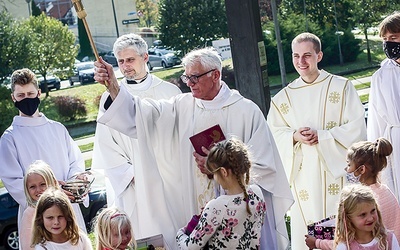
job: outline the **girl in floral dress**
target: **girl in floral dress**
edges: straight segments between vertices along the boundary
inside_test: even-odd
[[[244,143],[234,138],[217,143],[209,152],[206,164],[207,169],[213,176],[214,180],[218,182],[226,193],[208,202],[203,211],[196,226],[192,232],[187,232],[187,227],[181,228],[178,232],[176,238],[178,245],[180,249],[202,249],[208,246],[209,249],[258,249],[260,244],[260,239],[261,231],[266,211],[266,205],[264,201],[261,189],[256,185],[249,185],[251,164],[249,152]]]

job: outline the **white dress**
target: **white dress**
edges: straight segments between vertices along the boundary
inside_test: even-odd
[[[31,163],[37,160],[43,160],[51,167],[57,180],[65,181],[75,174],[85,170],[84,162],[79,148],[70,136],[66,128],[61,123],[48,119],[44,114],[40,113],[40,117],[29,117],[15,116],[11,125],[4,133],[0,140],[0,163],[1,169],[0,174],[0,178],[11,195],[20,205],[19,214],[19,223],[21,220],[23,212],[27,206],[23,182],[24,176]],[[82,213],[78,204],[72,204],[77,218],[79,227],[86,232],[85,224]]]
[[[289,179],[296,202],[292,207],[290,212],[291,220],[291,241],[293,250],[305,249],[304,237],[307,233],[307,225],[321,220],[335,214],[337,210],[336,206],[344,181],[341,177],[345,175],[347,149],[352,143],[366,139],[366,129],[364,115],[364,109],[353,85],[347,79],[329,74],[322,69],[318,78],[311,84],[305,83],[300,77],[291,83],[272,98],[271,107],[267,119],[280,153],[286,173]],[[309,146],[298,142],[293,146],[293,134],[299,127],[310,127],[317,130],[319,141],[317,145]]]
[[[376,238],[374,238],[371,242],[363,244],[353,244],[356,246],[352,247],[350,246],[351,249],[349,250],[379,250],[379,240]],[[392,250],[400,250],[400,247],[397,239],[395,235],[392,234],[392,239],[390,243],[391,245],[389,249]],[[346,243],[340,242],[335,249],[338,250],[348,250],[347,247]]]
[[[382,183],[387,184],[399,201],[400,195],[400,83],[400,65],[394,61],[386,58],[381,64],[381,68],[372,75],[371,86],[369,98],[368,111],[367,131],[368,141],[374,141],[380,137],[384,137],[390,141],[393,147],[393,152],[388,158],[388,165],[382,172]]]
[[[199,214],[201,208],[205,206],[208,201],[215,198],[214,183],[199,171],[193,156],[193,149],[189,137],[219,123],[226,137],[235,136],[250,146],[253,156],[253,171],[258,178],[256,182],[263,190],[267,204],[271,204],[268,208],[265,225],[266,231],[262,238],[268,246],[263,249],[285,249],[288,243],[284,217],[286,212],[292,204],[293,200],[276,146],[265,120],[264,116],[258,107],[251,101],[242,97],[236,90],[230,90],[224,83],[217,96],[211,101],[205,101],[193,98],[191,93],[179,95],[169,100],[157,101],[130,96],[122,84],[119,94],[110,107],[97,121],[136,138],[139,140],[141,159],[147,168],[143,168],[144,182],[144,192],[150,202],[156,202],[154,206],[150,206],[149,213],[156,219],[168,243],[172,249],[176,249],[175,235],[177,231],[189,221],[194,214]],[[160,210],[164,213],[169,213],[169,216],[159,216]],[[126,109],[130,115],[126,115]]]
[[[43,243],[37,244],[34,249],[37,250],[92,250],[93,248],[91,244],[91,242],[87,235],[84,233],[80,232],[80,239],[79,239],[77,244],[76,245],[72,245],[70,241],[69,241],[62,243],[57,243],[50,241],[46,241]]]
[[[145,166],[141,163],[140,158],[137,139],[132,138],[102,124],[98,123],[96,129],[95,138],[92,161],[92,170],[104,172],[106,179],[107,201],[108,206],[115,206],[127,213],[131,221],[136,240],[162,233],[152,224],[152,217],[148,217],[146,204],[141,201],[147,198],[143,192],[138,192],[137,181],[134,184],[133,178],[136,180],[144,178],[137,169]],[[120,82],[127,87],[129,93],[137,95],[143,98],[158,99],[167,99],[181,93],[177,86],[167,82],[163,81],[157,77],[149,74],[145,81],[138,84],[127,84],[125,78]],[[100,102],[99,112],[99,116],[104,113],[104,104],[109,94],[104,93]]]

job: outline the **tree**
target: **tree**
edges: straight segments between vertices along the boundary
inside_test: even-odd
[[[169,46],[184,53],[194,48],[206,46],[209,41],[220,39],[224,37],[228,37],[228,33],[225,6],[224,0],[205,0],[201,1],[195,0],[189,0],[185,1],[179,0],[161,0],[159,4],[159,17],[158,29],[161,34],[160,37],[164,45]]]
[[[271,4],[271,0],[259,0],[260,13],[261,19],[262,24],[268,21],[268,20],[271,21],[273,20],[272,9]],[[276,4],[278,8],[283,0],[276,0]]]
[[[55,69],[64,70],[73,68],[73,67],[78,50],[78,46],[75,45],[75,34],[59,21],[51,17],[46,16],[44,13],[37,17],[31,17],[23,23],[30,31],[30,42],[27,48],[27,52],[30,56],[28,61],[30,69],[39,73],[43,76],[45,83],[46,98],[49,94],[47,86],[46,77],[48,73]]]
[[[368,28],[376,26],[382,19],[382,16],[386,16],[395,10],[399,9],[400,4],[393,1],[385,0],[375,1],[377,0],[367,0],[363,1],[355,0],[336,0],[336,13],[334,10],[334,0],[292,0],[290,1],[283,1],[281,7],[281,12],[284,18],[291,13],[300,14],[306,14],[307,21],[312,21],[316,23],[324,29],[327,28],[331,30],[335,30],[335,14],[336,14],[338,23],[337,29],[340,31],[351,29],[357,26],[363,31],[367,44],[368,61],[371,62],[371,56],[370,52],[368,34],[367,32]]]
[[[28,45],[30,40],[29,35],[25,32],[23,30],[19,23],[11,17],[9,13],[4,10],[0,12],[0,77],[0,83],[6,77],[12,73],[15,69],[25,67],[27,66],[28,54],[25,49]]]
[[[351,11],[355,2],[359,0],[336,0],[336,13],[335,13],[334,8],[334,0],[293,0],[291,1],[283,1],[281,7],[281,12],[284,16],[289,13],[302,14],[306,16],[306,22],[312,21],[320,26],[322,29],[335,27],[335,15],[336,14],[338,23],[338,30],[345,30],[352,27],[354,24],[353,20],[350,17],[352,16]]]
[[[367,48],[367,52],[368,62],[371,63],[371,55],[369,42],[368,35],[368,28],[376,26],[381,21],[383,16],[390,14],[392,5],[392,1],[383,0],[379,1],[369,0],[365,0],[361,2],[355,1],[354,6],[352,9],[354,23],[362,30],[365,37]]]
[[[158,10],[157,1],[155,0],[137,0],[136,2],[136,6],[137,14],[140,20],[139,26],[144,27],[148,27],[155,26],[155,25],[157,21],[158,14]]]

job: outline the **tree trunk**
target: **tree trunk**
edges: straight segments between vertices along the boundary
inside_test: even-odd
[[[372,60],[371,55],[369,42],[368,37],[367,28],[365,28],[364,31],[365,37],[367,48],[367,55],[368,61],[370,64]]]

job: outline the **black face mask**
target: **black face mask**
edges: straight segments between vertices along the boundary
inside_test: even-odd
[[[16,101],[14,104],[16,108],[17,108],[24,114],[28,116],[32,116],[36,111],[37,110],[40,103],[40,100],[38,96],[34,98],[26,98],[20,101]]]
[[[395,42],[385,41],[383,43],[383,49],[388,59],[396,60],[400,58],[400,44],[399,42]]]

